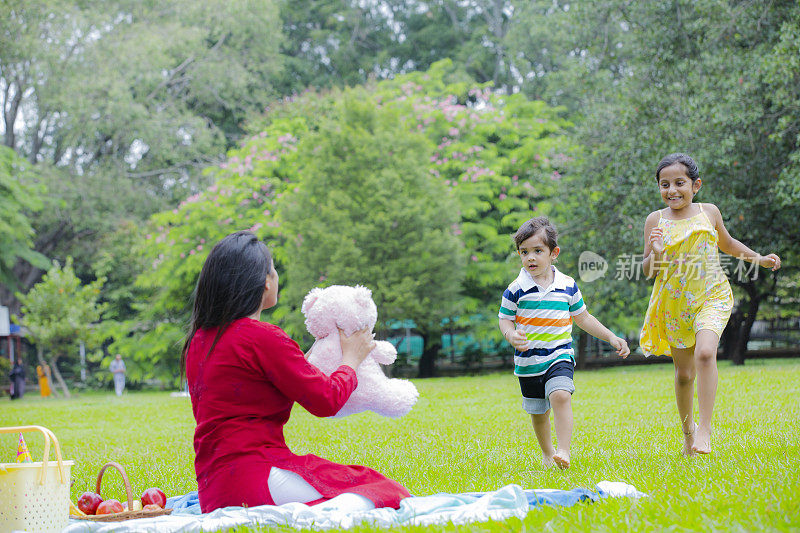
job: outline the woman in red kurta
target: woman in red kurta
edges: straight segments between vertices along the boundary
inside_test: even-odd
[[[224,506],[251,506],[299,501],[314,504],[345,494],[361,495],[377,507],[399,507],[399,501],[410,494],[402,485],[367,467],[337,464],[311,454],[299,456],[290,451],[284,440],[283,427],[288,421],[293,403],[297,402],[316,416],[331,416],[341,408],[357,385],[356,369],[374,344],[367,330],[342,338],[343,364],[329,377],[307,361],[299,346],[278,327],[258,320],[261,312],[277,303],[278,278],[268,250],[251,232],[239,232],[228,236],[216,245],[207,258],[198,280],[190,334],[185,345],[182,357],[197,425],[194,438],[195,464],[201,510],[207,512]]]

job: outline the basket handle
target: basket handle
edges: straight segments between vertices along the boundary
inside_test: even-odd
[[[38,431],[44,435],[44,448],[41,473],[40,474],[40,484],[44,485],[46,480],[47,468],[49,464],[50,440],[52,439],[55,445],[56,457],[58,465],[61,483],[65,484],[67,479],[64,470],[62,456],[59,443],[56,437],[52,431],[44,427],[35,425],[29,426],[5,427],[0,427],[0,434],[7,433],[27,432]]]
[[[101,469],[98,475],[96,485],[96,493],[101,495],[101,485],[104,472],[110,467],[114,467],[120,472],[125,486],[128,508],[129,512],[132,510],[133,502],[131,486],[126,472],[123,466],[116,462],[110,461],[105,464]]]

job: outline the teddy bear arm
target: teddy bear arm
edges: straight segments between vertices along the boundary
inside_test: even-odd
[[[375,359],[379,363],[386,365],[393,363],[396,359],[397,353],[395,346],[387,341],[375,341],[375,346],[369,355]]]

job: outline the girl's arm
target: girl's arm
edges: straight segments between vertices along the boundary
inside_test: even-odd
[[[584,331],[601,340],[607,341],[617,350],[617,354],[624,358],[629,355],[630,350],[625,340],[615,335],[609,330],[592,315],[588,311],[584,311],[572,317],[574,322]]]
[[[662,260],[664,251],[663,234],[662,229],[656,227],[660,218],[659,211],[653,211],[647,218],[645,222],[644,233],[644,247],[642,268],[647,279],[651,278],[656,272],[658,267],[657,263]]]
[[[718,234],[718,245],[720,250],[729,255],[755,263],[766,268],[770,268],[774,271],[779,269],[781,265],[780,257],[773,253],[763,256],[752,250],[741,242],[730,235],[724,224],[720,210],[713,204],[702,204],[711,215]]]

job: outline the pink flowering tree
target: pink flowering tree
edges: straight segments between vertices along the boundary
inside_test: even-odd
[[[459,323],[490,343],[501,341],[494,320],[501,292],[519,268],[510,236],[525,219],[542,213],[565,222],[558,191],[575,150],[563,134],[570,125],[559,110],[520,95],[497,95],[464,75],[448,61],[441,61],[426,72],[417,72],[360,88],[306,93],[274,103],[262,116],[250,119],[250,136],[229,153],[225,163],[205,170],[214,185],[187,198],[178,207],[153,216],[141,248],[147,264],[136,284],[151,295],[123,337],[117,334],[115,349],[128,356],[169,361],[175,370],[190,310],[191,293],[209,248],[225,234],[249,227],[271,247],[282,276],[282,300],[269,317],[298,339],[305,333],[299,308],[303,294],[313,286],[337,283],[364,283],[373,289],[382,323],[412,318],[427,342],[419,374],[434,375],[440,346],[438,330],[444,322]]]

